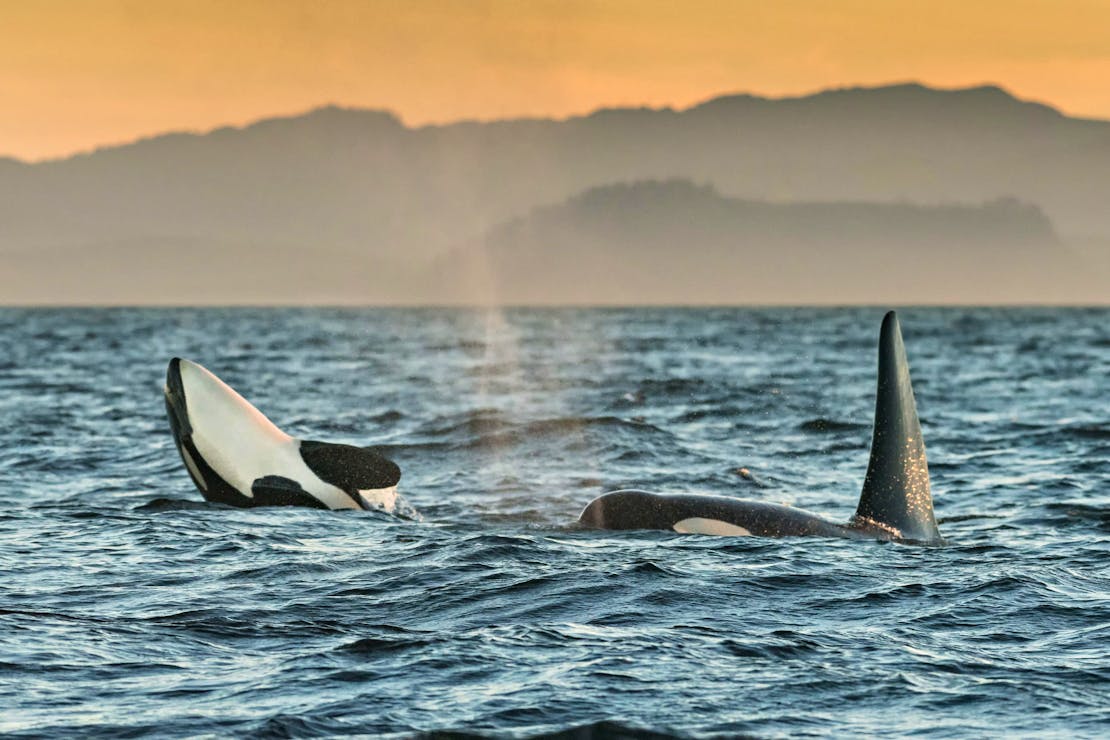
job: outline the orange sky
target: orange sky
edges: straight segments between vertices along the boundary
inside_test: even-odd
[[[944,87],[996,82],[1022,97],[1048,102],[1071,114],[1110,118],[1110,0],[682,0],[498,0],[281,1],[277,0],[0,0],[0,153],[27,159],[49,158],[168,130],[200,129],[298,111],[325,103],[393,109],[409,124],[522,115],[569,115],[609,104],[687,105],[720,93],[741,91],[772,95],[805,93],[824,87],[915,80]]]

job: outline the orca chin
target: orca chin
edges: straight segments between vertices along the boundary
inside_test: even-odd
[[[301,506],[324,509],[360,509],[397,513],[402,503],[396,489],[402,473],[395,463],[368,449],[355,446],[297,439],[283,432],[238,393],[201,365],[175,357],[169,364],[164,392],[166,408],[175,443],[188,473],[206,500],[241,507],[272,506]]]
[[[876,407],[870,460],[856,514],[846,525],[830,522],[817,515],[793,507],[722,496],[692,495],[668,495],[633,490],[608,492],[588,503],[578,520],[581,526],[611,530],[656,529],[683,533],[762,537],[811,536],[885,540],[926,544],[942,544],[934,514],[927,461],[900,326],[894,311],[889,311],[884,318],[880,332]]]

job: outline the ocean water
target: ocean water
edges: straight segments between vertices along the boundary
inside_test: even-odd
[[[792,504],[843,522],[853,513],[867,462],[880,308],[766,310],[14,310],[0,313],[0,732],[17,736],[299,736],[461,733],[501,736],[619,737],[647,732],[685,736],[1107,736],[1110,726],[1110,309],[907,309],[900,311],[930,461],[943,547],[816,539],[719,538],[662,533],[577,531],[571,524],[591,497],[621,487],[724,494]],[[380,446],[403,468],[402,490],[420,518],[297,509],[238,510],[203,503],[174,450],[160,395],[167,360],[177,354],[206,364],[292,435]]]

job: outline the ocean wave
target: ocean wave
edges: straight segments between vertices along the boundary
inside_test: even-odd
[[[931,548],[839,540],[738,538],[579,529],[575,519],[591,497],[620,487],[733,495],[803,507],[842,521],[854,511],[867,462],[874,380],[873,309],[506,311],[497,327],[447,312],[177,309],[100,312],[0,311],[7,351],[0,364],[0,486],[7,504],[0,513],[0,732],[12,736],[230,736],[621,737],[1101,735],[1104,731],[1110,601],[1107,431],[1096,407],[1104,386],[1106,311],[911,309],[903,320],[928,446],[937,516],[947,545]],[[275,421],[309,437],[334,433],[397,458],[404,471],[400,489],[425,518],[419,522],[372,512],[232,508],[205,503],[179,463],[160,399],[167,357],[188,355],[219,369]]]

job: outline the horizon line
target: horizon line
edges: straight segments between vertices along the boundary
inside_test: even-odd
[[[605,303],[593,302],[577,303],[561,302],[539,303],[493,303],[471,302],[443,303],[357,302],[343,303],[291,302],[194,303],[180,302],[150,303],[104,303],[88,302],[0,303],[0,311],[65,310],[265,310],[287,309],[306,310],[456,310],[479,311],[514,310],[639,310],[643,309],[692,310],[736,309],[749,310],[779,310],[786,309],[809,310],[881,309],[888,310],[893,306],[897,310],[936,309],[1043,309],[1110,310],[1110,300],[1100,303],[1087,301],[1073,302],[1025,300],[1021,301],[975,302],[922,302],[896,303],[889,301],[831,302],[675,303]]]

